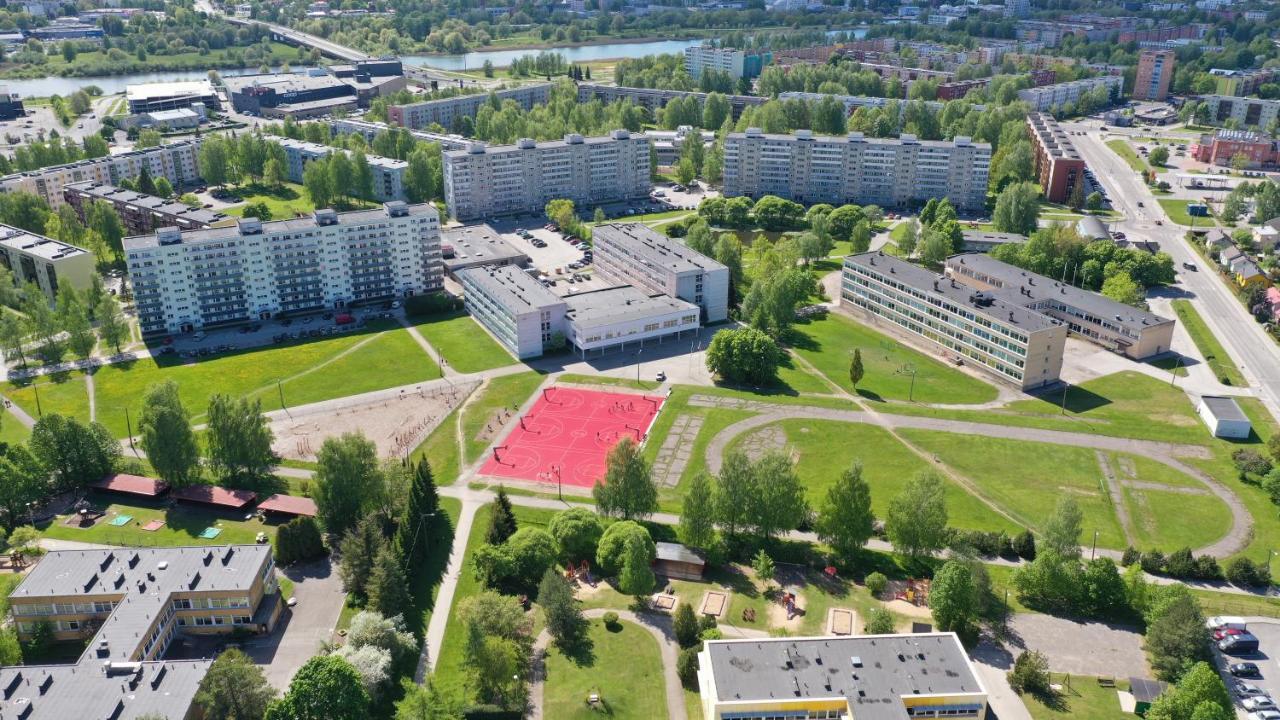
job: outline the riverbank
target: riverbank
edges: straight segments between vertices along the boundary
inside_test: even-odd
[[[23,64],[7,62],[0,64],[0,79],[35,80],[51,77],[68,78],[110,77],[123,75],[256,68],[263,64],[278,66],[287,63],[303,63],[309,60],[309,54],[300,53],[299,49],[282,43],[273,42],[268,46],[258,43],[251,46],[211,50],[206,53],[193,52],[170,55],[152,55],[141,61],[132,55],[112,57],[101,51],[81,52],[69,63],[60,55],[46,56],[47,62],[39,64]]]

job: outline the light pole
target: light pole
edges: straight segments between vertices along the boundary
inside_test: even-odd
[[[637,386],[640,382],[640,372],[641,362],[640,358],[643,352],[643,348],[636,353],[636,378]]]
[[[917,370],[909,363],[896,371],[897,374],[910,375],[911,379],[909,389],[909,402],[913,402],[914,384],[917,374]]]
[[[1070,385],[1070,383],[1064,380],[1063,383],[1063,391],[1061,403],[1061,414],[1065,416],[1066,412],[1066,406],[1067,396]]]
[[[1093,542],[1091,552],[1091,562],[1096,556],[1096,548],[1099,531],[1095,530],[1093,534]]]

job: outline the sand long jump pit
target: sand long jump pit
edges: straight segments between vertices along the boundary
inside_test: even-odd
[[[479,381],[408,388],[396,393],[379,393],[376,398],[367,400],[328,401],[272,414],[271,429],[274,435],[273,450],[282,458],[314,462],[324,440],[350,432],[362,433],[375,444],[379,458],[403,457],[419,445],[443,420],[475,390]]]

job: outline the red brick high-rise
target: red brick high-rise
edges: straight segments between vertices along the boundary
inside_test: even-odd
[[[1137,67],[1133,96],[1137,100],[1161,101],[1167,98],[1175,64],[1175,53],[1171,50],[1143,50],[1140,54]]]

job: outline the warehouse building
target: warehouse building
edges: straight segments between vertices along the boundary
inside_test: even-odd
[[[88,182],[118,185],[125,179],[136,179],[145,166],[152,178],[165,177],[176,190],[195,185],[202,182],[196,165],[200,139],[193,138],[155,147],[64,164],[26,172],[16,173],[0,178],[0,192],[30,192],[44,200],[56,211],[64,202],[64,187],[69,184]]]
[[[263,117],[282,118],[291,114],[297,119],[319,116],[338,110],[354,110],[358,105],[356,91],[353,85],[330,75],[310,75],[298,73],[288,73],[224,78],[230,100],[235,111]]]
[[[30,282],[38,285],[51,303],[56,299],[58,288],[64,284],[80,290],[88,288],[96,272],[93,254],[87,250],[63,242],[7,225],[0,225],[0,263],[12,273],[17,286],[21,287]]]
[[[77,183],[64,187],[64,198],[76,211],[81,220],[87,223],[92,202],[101,201],[109,203],[124,224],[127,234],[132,235],[146,234],[160,227],[175,227],[182,231],[208,227],[227,218],[224,214],[200,207],[192,208],[182,203],[102,183]]]
[[[462,221],[528,212],[541,213],[549,200],[561,198],[573,200],[580,212],[601,204],[647,197],[651,187],[649,140],[621,129],[606,136],[585,138],[577,134],[566,135],[562,141],[540,142],[523,138],[514,145],[490,146],[480,142],[470,143],[465,150],[443,152],[445,197],[451,216]]]
[[[484,93],[472,94],[400,105],[387,106],[388,123],[411,129],[421,129],[434,124],[450,130],[455,129],[455,124],[463,117],[474,118],[482,105],[490,101],[491,95],[502,103],[510,99],[527,111],[536,105],[546,104],[550,96],[551,83],[538,83]]]
[[[208,110],[220,110],[219,98],[210,80],[191,81],[133,84],[126,88],[126,97],[130,114],[140,114],[161,111],[188,108],[196,104],[204,106]]]
[[[858,131],[843,137],[814,136],[809,130],[798,130],[789,135],[768,134],[751,127],[744,133],[731,133],[725,138],[724,195],[758,198],[771,194],[805,204],[874,204],[884,207],[901,207],[922,204],[933,198],[947,198],[959,209],[977,209],[985,206],[992,147],[985,143],[973,143],[969,137],[958,136],[952,141],[922,141],[907,133],[895,139],[868,138]]]
[[[162,228],[154,234],[125,238],[126,258],[135,293],[140,325],[144,334],[178,333],[328,308],[334,309],[439,291],[443,282],[438,211],[430,204],[409,205],[395,200],[378,209],[339,213],[329,209],[317,210],[312,217],[266,222],[246,217],[233,226],[181,232],[175,228]]]
[[[636,285],[651,294],[663,294],[692,303],[701,308],[703,322],[715,323],[728,318],[729,271],[726,266],[641,223],[612,223],[597,226],[593,232],[594,264],[598,273],[611,281]]]
[[[698,657],[698,684],[703,716],[706,720],[791,719],[906,720],[913,718],[984,718],[987,711],[987,692],[956,633],[923,633],[907,635],[872,635],[848,637],[771,638],[705,641]]]
[[[1046,199],[1051,202],[1062,203],[1068,202],[1077,186],[1083,187],[1086,164],[1067,134],[1052,116],[1046,113],[1030,113],[1027,119],[1028,133],[1034,153],[1034,170]]]
[[[25,116],[25,110],[23,102],[19,94],[10,90],[8,86],[0,85],[0,120],[11,120]]]
[[[1225,396],[1206,396],[1202,397],[1196,409],[1197,413],[1206,424],[1214,437],[1234,439],[1248,439],[1252,431],[1251,422],[1233,397]]]
[[[365,155],[373,177],[373,198],[380,201],[404,200],[404,175],[408,167],[408,162],[373,155]],[[291,182],[301,183],[306,165],[314,160],[327,157],[333,152],[342,152],[350,156],[350,151],[325,145],[287,138],[272,138],[285,150],[286,160],[286,175]]]

